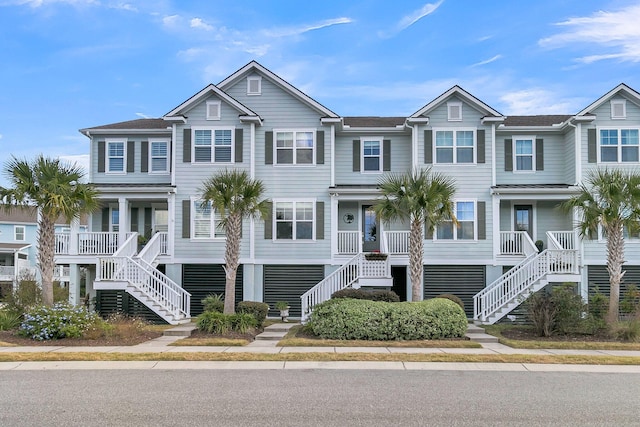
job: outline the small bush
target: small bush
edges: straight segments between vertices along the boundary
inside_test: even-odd
[[[42,293],[34,275],[26,271],[20,273],[15,289],[5,297],[5,302],[8,308],[12,309],[18,312],[23,313],[31,307],[41,304],[42,300]]]
[[[609,298],[604,294],[596,287],[595,293],[589,296],[588,311],[589,316],[593,318],[596,321],[600,321],[604,322],[608,311],[609,303]]]
[[[246,333],[257,326],[257,320],[252,314],[248,313],[238,313],[231,316],[232,329],[240,333]]]
[[[563,334],[579,331],[583,320],[583,313],[587,310],[581,296],[575,292],[573,284],[564,284],[562,285],[553,287],[551,297],[555,307],[554,331]]]
[[[368,300],[375,301],[396,302],[400,301],[399,297],[395,292],[387,290],[369,290],[349,288],[345,288],[332,294],[331,298],[346,298]]]
[[[538,336],[545,337],[551,336],[553,332],[553,326],[556,313],[556,309],[550,295],[543,291],[540,291],[530,296],[526,303],[528,316],[532,323],[535,331]]]
[[[624,293],[620,302],[620,312],[624,314],[639,314],[640,302],[640,292],[636,285],[629,285]]]
[[[230,315],[211,311],[207,311],[198,316],[196,324],[198,329],[207,333],[224,335],[232,331],[243,333],[248,332],[251,328],[256,327],[257,322],[254,316],[248,313],[241,313]]]
[[[54,303],[56,302],[60,302],[64,303],[69,301],[69,288],[68,286],[64,286],[59,282],[54,282],[53,285],[53,299]]]
[[[610,332],[611,336],[619,340],[631,342],[635,342],[640,341],[640,320],[633,320],[625,322],[619,322],[611,327]]]
[[[464,312],[464,303],[461,298],[455,295],[451,294],[442,294],[435,297],[436,298],[441,298],[448,299],[454,302],[460,306],[463,310]]]
[[[262,302],[248,301],[242,301],[238,303],[237,310],[238,313],[245,313],[250,314],[255,318],[257,327],[262,327],[268,313],[269,308],[268,304]]]
[[[12,330],[16,328],[20,325],[21,321],[21,314],[14,310],[8,309],[2,309],[0,312],[0,331]]]
[[[24,318],[19,329],[19,333],[24,336],[37,340],[47,340],[63,338],[80,338],[86,330],[87,330],[101,321],[97,314],[88,312],[87,310],[81,307],[75,307],[68,304],[57,303],[51,307],[43,306],[39,306],[29,310],[24,314]]]
[[[210,294],[201,301],[203,305],[203,310],[206,312],[215,312],[222,313],[224,310],[224,294]]]
[[[309,325],[313,333],[323,338],[334,339],[395,340],[438,339],[463,337],[466,331],[467,320],[463,310],[457,304],[445,299],[436,299],[420,302],[408,302],[392,303],[377,301],[338,298],[327,301],[314,307],[310,320]]]

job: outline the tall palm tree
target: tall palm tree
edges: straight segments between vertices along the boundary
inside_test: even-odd
[[[373,206],[377,216],[386,223],[398,220],[410,223],[409,256],[410,275],[412,287],[412,301],[419,301],[422,295],[421,288],[421,281],[423,274],[423,232],[425,225],[431,230],[444,220],[452,220],[456,223],[453,205],[453,199],[456,189],[454,180],[444,174],[433,172],[429,169],[417,169],[401,174],[386,174],[378,183],[383,197]]]
[[[617,169],[612,170],[604,169],[593,169],[587,176],[585,183],[581,184],[579,193],[560,205],[561,209],[568,213],[576,209],[581,216],[577,225],[581,236],[585,237],[597,235],[600,225],[607,242],[607,266],[610,282],[610,302],[607,317],[607,323],[611,324],[617,321],[618,317],[619,297],[619,288],[624,274],[622,267],[624,260],[624,228],[635,234],[640,228],[640,171],[629,172]]]
[[[69,222],[83,214],[90,213],[98,208],[97,192],[92,185],[81,182],[85,175],[82,168],[74,164],[68,164],[58,159],[49,158],[40,155],[31,161],[13,158],[6,163],[3,172],[10,184],[8,188],[0,187],[0,201],[5,209],[15,205],[30,206],[38,209],[38,246],[37,257],[42,281],[43,303],[47,305],[53,305],[53,282],[55,237],[54,228],[57,219],[63,217]]]
[[[222,217],[220,224],[224,228],[226,236],[225,257],[225,263],[224,267],[226,279],[225,289],[224,314],[235,314],[235,285],[237,269],[239,265],[239,258],[241,241],[242,221],[245,218],[257,217],[264,218],[267,210],[266,200],[261,200],[264,190],[263,182],[251,178],[246,171],[232,170],[225,169],[206,180],[201,190],[201,198],[204,203],[211,203],[212,208]]]

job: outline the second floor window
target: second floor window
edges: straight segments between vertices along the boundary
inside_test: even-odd
[[[26,237],[25,226],[15,226],[14,229],[14,240],[17,241],[25,241]]]
[[[515,160],[515,171],[533,171],[534,159],[534,138],[515,138],[514,140],[515,148],[514,152]]]
[[[108,156],[108,172],[124,172],[125,160],[125,144],[122,140],[117,142],[108,142],[107,148]]]
[[[474,131],[470,130],[435,130],[435,151],[436,163],[474,163]]]
[[[196,129],[194,132],[194,140],[193,161],[196,163],[231,163],[233,156],[233,146],[232,142],[233,136],[233,129]]]
[[[382,141],[378,139],[362,139],[363,153],[363,171],[368,172],[380,172],[382,169],[382,146]]]
[[[457,201],[455,204],[455,213],[458,225],[454,226],[453,221],[444,221],[437,226],[437,240],[473,240],[476,238],[475,231],[475,202],[471,201]]]
[[[314,131],[275,131],[276,139],[276,164],[287,164],[292,165],[309,164],[313,164],[314,138]]]
[[[274,202],[275,218],[275,238],[278,240],[309,240],[313,239],[314,210],[314,203],[310,201],[308,202],[296,201],[298,202],[290,201],[286,202]]]
[[[639,162],[639,129],[599,129],[600,155],[600,162]]]
[[[160,173],[168,171],[168,143],[165,141],[152,141],[151,144],[150,156],[151,172]]]

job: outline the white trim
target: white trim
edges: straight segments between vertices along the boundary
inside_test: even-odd
[[[637,165],[640,161],[640,126],[596,126],[596,139],[597,161],[598,164],[604,164]],[[601,130],[616,130],[619,134],[617,136],[618,142],[615,146],[617,148],[617,161],[602,161],[601,156]],[[639,145],[628,145],[625,147],[638,147],[638,155],[639,159],[636,161],[622,161],[622,150],[623,146],[622,141],[622,130],[637,130],[639,138]],[[613,145],[609,145],[610,148],[614,147]]]
[[[247,79],[247,96],[257,96],[261,95],[261,76],[257,76],[253,75],[255,76],[248,76]],[[257,90],[253,91],[251,90],[251,86],[252,82],[257,82]]]
[[[433,136],[432,151],[433,165],[473,165],[477,164],[477,128],[466,127],[456,128],[445,128],[436,127],[432,128]],[[437,132],[453,132],[453,145],[450,147],[440,147],[441,149],[450,148],[452,149],[453,154],[451,163],[439,162],[437,160]],[[459,147],[457,143],[457,132],[472,132],[472,140],[473,144],[471,147],[463,146]],[[457,162],[457,148],[472,148],[473,152],[472,158],[472,162]]]
[[[148,141],[148,169],[148,174],[159,175],[169,175],[170,162],[169,159],[170,151],[171,153],[170,141],[166,139],[160,139],[150,138]],[[155,143],[165,143],[167,146],[165,159],[166,171],[153,171],[153,154],[152,145]],[[158,158],[162,158],[160,155]]]
[[[512,138],[512,143],[513,169],[513,173],[536,173],[536,136],[530,135],[514,135]],[[532,145],[532,152],[531,157],[532,161],[531,165],[531,169],[523,169],[521,170],[517,168],[517,160],[518,156],[516,148],[518,140],[523,141],[531,141]],[[527,155],[519,155],[522,156],[529,156]]]
[[[360,173],[363,174],[379,174],[383,173],[384,157],[384,140],[382,136],[370,136],[364,137],[360,137],[360,160],[361,164]],[[365,145],[365,141],[372,142],[379,142],[379,170],[365,170],[365,157],[364,153]],[[373,155],[368,157],[374,157]]]
[[[228,95],[224,91],[212,84],[209,85],[180,105],[172,110],[163,117],[165,119],[171,119],[177,116],[181,116],[183,112],[190,110],[193,106],[202,102],[203,98],[208,97],[212,93],[217,96],[226,103],[230,105],[240,112],[247,116],[255,117],[259,117],[256,113],[233,98]]]
[[[498,118],[504,118],[504,116],[500,113],[475,97],[457,85],[456,85],[451,88],[442,94],[411,115],[409,119],[417,118],[435,108],[454,94],[464,99],[468,103],[474,105],[477,109],[485,112]]]
[[[613,120],[622,120],[626,119],[626,100],[624,99],[612,99],[610,102],[610,109],[611,107],[610,115],[611,113],[610,118]],[[615,112],[617,106],[621,106],[621,114],[617,115]]]
[[[309,128],[281,128],[277,129],[273,129],[273,166],[298,166],[296,167],[312,166],[316,165],[316,158],[317,140],[316,142],[317,129]],[[298,147],[296,147],[296,135],[299,133],[311,133],[312,137],[311,158],[311,163],[297,163],[296,154]],[[277,143],[278,139],[277,137],[278,133],[292,133],[292,163],[279,163],[277,158],[278,150]],[[308,150],[308,147],[299,147],[303,150]],[[290,147],[283,147],[282,150],[288,150]]]
[[[635,103],[640,104],[640,94],[625,84],[622,83],[617,86],[595,101],[588,106],[577,114],[576,117],[580,116],[584,116],[596,109],[609,99],[620,92],[624,92],[627,97],[635,99]]]
[[[118,175],[122,175],[127,174],[127,156],[128,140],[120,138],[106,138],[105,141],[105,174]],[[109,145],[115,143],[123,143],[123,162],[122,171],[111,171],[111,157],[109,154]]]
[[[515,232],[515,223],[516,220],[515,215],[515,206],[531,206],[531,216],[530,221],[532,222],[531,226],[532,234],[531,238],[534,242],[540,239],[537,239],[537,200],[510,200],[510,231]]]
[[[207,101],[206,104],[206,120],[220,120],[221,118],[221,101]]]
[[[194,165],[229,164],[235,164],[235,127],[225,126],[217,127],[219,126],[193,126],[191,129],[191,164]],[[225,131],[230,129],[231,133],[230,144],[231,153],[229,162],[215,162],[215,131]],[[208,162],[195,162],[196,150],[196,143],[195,132],[205,130],[211,131],[211,143],[210,147],[211,151],[211,160]]]
[[[303,242],[313,243],[317,240],[316,235],[317,217],[316,208],[317,198],[274,198],[272,201],[272,241],[275,243],[305,243]],[[277,222],[276,215],[278,203],[292,203],[293,214],[292,219],[292,239],[277,239]],[[297,203],[311,203],[312,207],[312,231],[311,229],[312,235],[311,239],[296,239],[297,209]]]
[[[462,102],[457,101],[455,102],[451,101],[447,103],[447,121],[462,121],[463,115],[462,108]],[[457,111],[457,115],[455,114]]]

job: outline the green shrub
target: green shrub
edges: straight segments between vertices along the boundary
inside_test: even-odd
[[[333,339],[400,340],[436,339],[463,337],[466,331],[467,320],[463,310],[457,304],[445,299],[436,299],[420,302],[408,302],[392,303],[377,301],[338,298],[330,300],[316,306],[311,315],[309,326],[313,333],[323,338]]]
[[[349,288],[346,288],[335,292],[331,296],[331,298],[345,298],[369,300],[375,301],[396,302],[400,302],[399,296],[395,292],[388,290],[369,290]]]
[[[224,310],[224,294],[210,294],[202,300],[203,308],[204,312],[215,312],[222,313]]]
[[[589,316],[595,320],[604,322],[608,311],[609,303],[609,298],[604,294],[596,287],[595,291],[596,292],[589,296],[588,311]]]
[[[237,310],[238,313],[245,313],[250,314],[255,318],[257,327],[262,327],[268,313],[269,308],[268,304],[262,302],[248,301],[242,301],[238,303]]]
[[[640,292],[636,285],[629,285],[624,293],[620,302],[620,311],[624,314],[635,314],[639,312],[640,304]]]
[[[556,311],[555,305],[553,303],[551,296],[543,290],[530,296],[526,303],[527,313],[537,335],[543,337],[548,337],[552,335]]]
[[[69,287],[67,286],[62,286],[62,284],[61,283],[57,281],[53,283],[53,301],[56,302],[68,302],[69,300]]]
[[[97,314],[89,312],[82,307],[77,307],[67,304],[57,303],[50,307],[44,306],[38,306],[28,310],[25,314],[19,329],[20,334],[36,340],[46,340],[64,338],[80,338],[84,332],[102,320]]]
[[[586,310],[582,297],[575,290],[573,284],[564,284],[562,285],[553,287],[551,297],[555,307],[554,331],[563,334],[580,331],[583,320],[583,314]]]
[[[464,312],[464,303],[461,298],[455,295],[451,294],[441,294],[435,297],[436,298],[441,298],[448,299],[454,302],[460,306],[463,310]]]
[[[16,328],[20,325],[21,321],[21,314],[13,309],[4,309],[0,310],[0,331],[12,330]]]
[[[198,329],[207,333],[224,335],[232,331],[236,331],[241,333],[245,333],[257,325],[256,319],[252,314],[246,313],[241,313],[230,315],[212,311],[207,311],[198,316],[196,324]]]
[[[625,341],[634,342],[640,341],[640,320],[634,320],[623,322],[619,322],[612,326],[610,330],[610,335],[617,339]]]
[[[42,293],[34,275],[25,271],[19,275],[15,289],[6,296],[4,300],[8,308],[23,313],[31,307],[41,304],[42,300]]]

